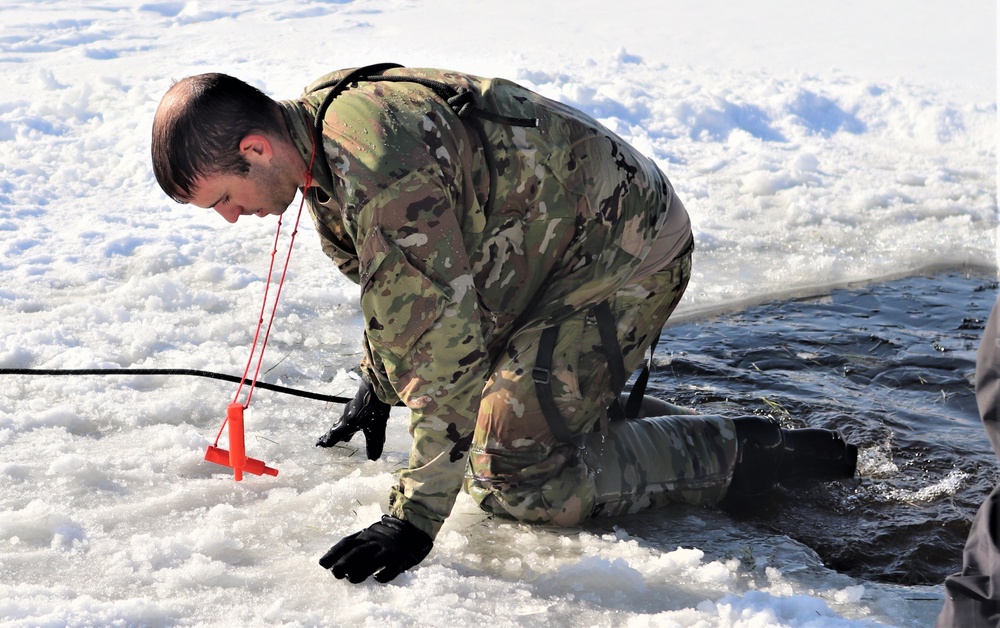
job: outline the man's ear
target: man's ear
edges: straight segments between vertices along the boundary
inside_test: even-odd
[[[252,164],[261,163],[265,164],[269,163],[274,155],[274,147],[270,139],[261,134],[252,133],[245,136],[239,144],[240,154]]]

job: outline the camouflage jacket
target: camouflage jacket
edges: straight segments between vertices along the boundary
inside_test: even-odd
[[[330,103],[323,120],[323,152],[331,177],[316,165],[306,199],[321,236],[323,251],[360,287],[366,337],[365,371],[386,403],[401,399],[410,411],[411,453],[390,498],[390,513],[435,536],[460,491],[482,391],[497,356],[513,333],[556,323],[569,314],[604,300],[631,277],[669,211],[685,211],[678,202],[670,209],[674,191],[656,165],[590,117],[505,80],[427,69],[392,69],[385,74],[428,78],[472,92],[474,110],[461,116],[431,89],[413,82],[364,81],[353,85]],[[295,144],[309,164],[314,117],[328,89],[313,90],[344,74],[342,70],[320,78],[300,99],[280,102]],[[489,114],[537,120],[537,127],[509,124]]]

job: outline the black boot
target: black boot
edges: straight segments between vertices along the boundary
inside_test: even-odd
[[[856,445],[846,443],[840,433],[824,429],[808,428],[793,430],[782,430],[785,444],[785,465],[778,481],[789,480],[805,480],[828,481],[854,477],[857,465],[858,450]]]
[[[828,481],[853,477],[856,471],[857,459],[857,447],[844,441],[839,433],[828,430],[815,428],[795,430],[782,429],[775,421],[760,417],[747,416],[734,419],[738,443],[737,458],[732,480],[726,495],[726,501],[742,500],[761,496],[772,490],[776,483],[794,480]]]

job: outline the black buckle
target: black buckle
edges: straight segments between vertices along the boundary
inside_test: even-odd
[[[549,369],[536,366],[532,368],[531,375],[533,381],[538,384],[549,384],[550,382],[551,373]]]

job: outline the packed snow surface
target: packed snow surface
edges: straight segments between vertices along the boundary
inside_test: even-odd
[[[503,76],[586,111],[657,160],[690,210],[697,242],[694,277],[676,318],[693,318],[755,302],[945,266],[996,267],[996,5],[970,0],[922,4],[919,11],[905,0],[804,3],[787,0],[688,3],[670,0],[472,3],[455,0],[115,1],[52,0],[0,5],[0,313],[0,368],[191,368],[239,374],[246,363],[273,243],[274,221],[245,218],[232,227],[210,211],[173,203],[157,188],[149,162],[149,128],[158,100],[174,79],[206,71],[230,72],[277,98],[294,98],[310,81],[332,69],[385,61]],[[236,386],[186,377],[6,377],[0,377],[0,623],[15,625],[99,624],[324,625],[667,626],[928,626],[940,606],[941,588],[890,587],[852,580],[825,569],[811,551],[786,538],[746,528],[711,510],[685,509],[663,514],[663,534],[641,538],[611,520],[573,531],[541,529],[487,519],[463,496],[426,562],[389,585],[349,585],[325,573],[315,562],[334,541],[375,521],[384,510],[394,471],[406,464],[406,413],[395,411],[383,460],[367,462],[359,443],[329,451],[313,447],[341,406],[257,391],[247,419],[248,454],[280,469],[278,477],[249,477],[239,484],[201,457],[220,425]],[[358,292],[321,253],[309,220],[303,220],[265,362],[265,380],[334,394],[353,395],[361,325]]]

